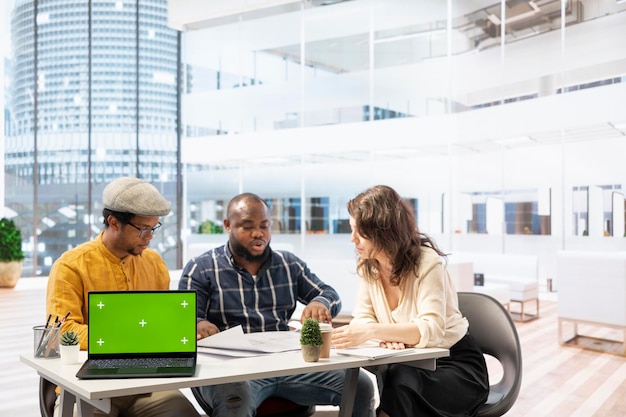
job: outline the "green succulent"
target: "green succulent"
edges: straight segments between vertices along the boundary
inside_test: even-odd
[[[61,345],[68,346],[77,345],[79,342],[79,337],[77,332],[73,331],[67,331],[63,333],[62,333],[60,341]]]
[[[309,318],[304,320],[301,330],[300,343],[301,345],[322,346],[323,342],[322,336],[319,324],[317,320],[312,318]]]

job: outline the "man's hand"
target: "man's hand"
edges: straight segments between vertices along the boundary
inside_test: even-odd
[[[323,303],[317,301],[313,301],[308,304],[304,309],[301,316],[301,323],[308,318],[313,318],[317,320],[322,323],[331,323],[332,319],[332,316],[330,312]]]
[[[197,339],[199,340],[206,337],[213,335],[220,332],[217,326],[213,324],[206,320],[204,320],[197,323]]]

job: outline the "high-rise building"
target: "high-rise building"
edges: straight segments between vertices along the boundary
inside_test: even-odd
[[[96,0],[69,2],[62,0],[16,0],[11,16],[11,55],[6,125],[6,206],[18,214],[17,221],[26,240],[31,241],[30,254],[39,253],[37,272],[45,274],[56,257],[70,247],[95,236],[101,227],[99,203],[102,189],[111,179],[126,175],[136,176],[161,186],[166,197],[175,204],[176,189],[178,105],[177,96],[178,74],[178,34],[167,26],[167,0],[110,1]],[[171,263],[176,225],[174,220],[165,223],[165,232],[154,239],[158,249]]]

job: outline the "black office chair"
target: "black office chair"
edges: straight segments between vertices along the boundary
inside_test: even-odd
[[[40,377],[39,386],[39,402],[41,417],[53,417],[54,412],[54,408],[57,395],[56,392],[56,385],[42,377]]]
[[[487,417],[499,417],[503,415],[512,407],[518,396],[521,387],[522,375],[522,353],[518,335],[515,325],[508,312],[497,300],[487,294],[468,292],[458,292],[460,312],[469,320],[469,331],[482,349],[483,353],[491,356],[498,360],[502,366],[503,377],[496,383],[491,385],[487,401],[479,410],[478,416]]]
[[[315,407],[313,406],[299,405],[289,400],[277,397],[270,397],[263,402],[257,409],[256,417],[311,417],[315,412]],[[192,393],[202,409],[206,412],[208,417],[212,416],[213,410],[211,406],[205,401],[200,392],[200,387],[192,387],[191,389]]]

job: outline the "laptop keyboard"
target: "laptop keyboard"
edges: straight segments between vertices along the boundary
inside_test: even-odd
[[[165,358],[136,358],[114,359],[89,359],[89,368],[94,369],[106,369],[129,368],[137,368],[141,369],[156,368],[170,368],[187,367],[193,365],[193,359],[173,358],[163,357]]]

